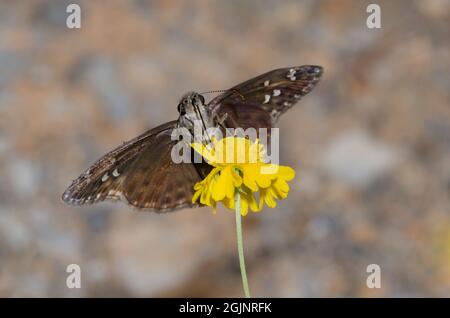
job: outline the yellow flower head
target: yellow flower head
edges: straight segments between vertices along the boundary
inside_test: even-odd
[[[283,199],[287,197],[290,188],[287,182],[293,179],[296,172],[290,167],[264,163],[265,153],[264,146],[257,140],[253,143],[249,139],[238,137],[227,137],[219,140],[213,139],[211,148],[199,143],[194,143],[190,146],[203,157],[213,168],[206,178],[194,186],[195,193],[192,199],[193,204],[198,200],[201,204],[212,206],[215,214],[217,202],[222,202],[228,209],[235,209],[235,194],[238,190],[241,200],[240,210],[244,217],[247,213],[249,208],[254,212],[260,212],[264,204],[272,208],[276,207],[276,199]],[[259,203],[256,202],[255,192],[259,192]]]

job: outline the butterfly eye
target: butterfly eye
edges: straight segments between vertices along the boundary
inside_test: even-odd
[[[186,113],[185,108],[185,101],[181,102],[183,103],[178,104],[177,109],[180,114],[180,115],[184,115]]]

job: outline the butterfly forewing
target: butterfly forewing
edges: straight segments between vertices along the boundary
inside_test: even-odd
[[[164,181],[167,188],[169,179],[163,179],[161,173],[169,174],[174,172],[164,167],[165,162],[161,158],[167,154],[161,148],[162,146],[170,150],[173,142],[169,139],[172,128],[176,127],[177,121],[173,121],[155,128],[127,142],[105,155],[95,163],[84,173],[71,184],[62,197],[65,202],[75,205],[88,204],[109,199],[123,199],[138,207],[159,208],[156,197],[150,198],[148,194],[158,191],[159,182]],[[164,206],[175,209],[179,206],[187,206],[185,202],[190,202],[193,193],[186,191],[184,199],[178,197],[168,199],[164,198]],[[187,164],[177,167],[177,173],[186,177],[189,181],[200,180],[199,174],[194,175],[191,168]],[[147,167],[151,166],[157,173],[147,182],[150,175],[141,169],[140,165]],[[175,175],[173,179],[177,187],[179,182]],[[146,199],[151,201],[143,203]],[[151,164],[145,166],[146,162]],[[171,158],[166,159],[171,162]]]
[[[220,117],[227,113],[227,124],[232,127],[241,127],[246,128],[251,127],[258,128],[263,127],[270,128],[275,124],[281,114],[298,102],[302,97],[310,92],[320,80],[323,71],[321,66],[306,65],[273,70],[235,86],[230,89],[223,94],[218,96],[211,101],[210,105],[212,112]]]

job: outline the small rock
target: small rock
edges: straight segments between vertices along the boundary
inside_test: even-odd
[[[359,187],[366,187],[391,169],[398,160],[398,153],[391,147],[374,140],[363,131],[351,131],[338,136],[325,151],[323,156],[322,163],[327,172],[347,184]]]

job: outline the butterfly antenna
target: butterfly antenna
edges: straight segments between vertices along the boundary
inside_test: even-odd
[[[240,96],[239,97],[243,100],[245,100],[245,98],[238,90],[234,89],[230,89],[226,90],[216,90],[199,93],[201,94],[204,95],[202,94],[217,93],[231,91],[231,92],[236,94]]]
[[[228,90],[212,90],[214,91],[209,91],[200,93],[200,94],[204,95],[202,94],[217,93],[221,92],[225,92]]]

